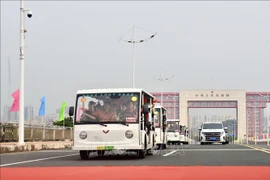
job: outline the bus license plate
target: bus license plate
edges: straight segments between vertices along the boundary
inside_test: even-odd
[[[211,137],[210,140],[216,140],[216,138],[215,137]]]
[[[114,146],[97,146],[97,150],[114,150]]]

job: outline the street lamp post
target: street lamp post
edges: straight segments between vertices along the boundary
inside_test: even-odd
[[[27,12],[28,19],[32,17],[32,13],[30,8],[26,9],[24,7],[24,0],[20,0],[20,95],[19,100],[20,98],[19,111],[19,139],[18,143],[19,145],[23,145],[24,143],[24,47],[24,36],[27,31],[25,29],[25,23],[24,25],[25,17],[25,12]]]
[[[269,147],[269,121],[268,116],[269,116],[268,112],[269,114],[268,109],[267,107],[267,111],[266,115],[267,113],[266,118],[267,126],[266,124],[267,130],[267,144]],[[269,95],[267,90],[267,96],[266,101],[267,103],[270,98],[268,97]]]
[[[133,44],[132,55],[132,87],[135,88],[135,57],[134,59],[135,53],[134,53],[135,51],[135,43],[142,43],[147,41],[155,37],[157,33],[153,34],[149,37],[145,39],[137,40],[136,42],[134,35],[135,31],[135,27],[137,28],[139,27],[133,26],[132,29],[132,39],[130,40],[126,40],[122,39],[123,37],[123,36],[119,39],[122,40],[128,43],[132,43]],[[127,34],[130,30],[126,33]],[[141,29],[143,28],[138,28]]]
[[[161,75],[161,77],[156,80],[162,81],[161,82],[161,92],[162,90],[161,95],[161,106],[163,106],[163,85],[164,81],[166,81],[171,79],[176,75],[172,75],[171,77],[164,78],[164,73],[162,68]]]

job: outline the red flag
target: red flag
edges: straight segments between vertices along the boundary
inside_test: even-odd
[[[77,122],[80,122],[81,115],[81,111],[86,111],[87,109],[80,107],[79,108],[77,118]]]
[[[11,108],[10,112],[14,112],[19,111],[19,99],[20,95],[19,97],[20,93],[20,90],[19,89],[10,95],[13,97],[14,101]]]

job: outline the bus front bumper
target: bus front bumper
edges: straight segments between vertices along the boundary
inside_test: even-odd
[[[114,150],[133,150],[144,149],[144,145],[99,145],[97,146],[72,146],[72,150],[88,150],[92,151],[103,150],[107,151]]]

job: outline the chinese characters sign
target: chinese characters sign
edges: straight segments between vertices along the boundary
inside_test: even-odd
[[[237,108],[237,102],[235,101],[189,101],[188,104],[188,108]]]
[[[209,94],[197,94],[194,96],[199,97],[230,97],[230,95],[228,94],[218,94],[213,93]]]

